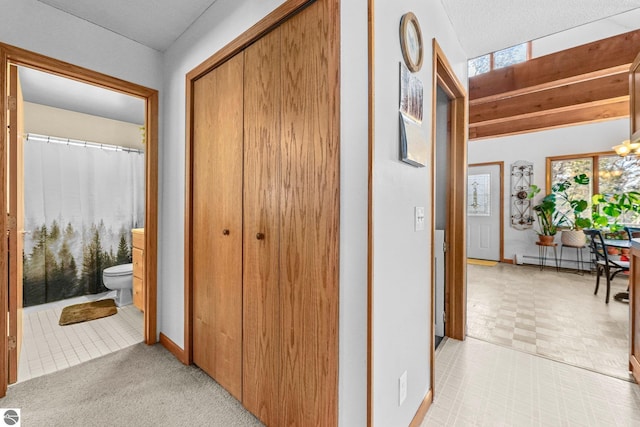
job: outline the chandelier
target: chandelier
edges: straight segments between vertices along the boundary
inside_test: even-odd
[[[612,147],[619,156],[624,157],[628,155],[636,155],[640,154],[640,142],[633,142],[632,144],[630,140],[625,140],[620,144]]]

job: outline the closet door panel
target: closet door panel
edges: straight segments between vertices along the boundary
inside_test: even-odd
[[[338,274],[339,158],[338,143],[330,129],[335,126],[329,84],[330,48],[328,44],[330,20],[327,1],[317,1],[282,25],[283,78],[282,121],[283,140],[281,160],[282,166],[280,270],[281,276],[282,369],[281,390],[287,397],[282,400],[281,426],[337,425],[337,364]]]
[[[193,361],[238,399],[242,397],[242,195],[243,173],[243,56],[241,53],[194,82],[193,100],[194,104],[193,145],[193,239],[192,243],[193,301]]]
[[[244,283],[243,400],[243,405],[267,425],[282,425],[278,420],[280,364],[279,327],[279,216],[280,100],[281,93],[280,74],[280,30],[275,29],[245,50],[245,116],[244,231]]]

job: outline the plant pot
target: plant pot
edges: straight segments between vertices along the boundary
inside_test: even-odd
[[[564,246],[578,247],[582,247],[586,245],[586,236],[582,230],[563,230],[561,236],[561,241]]]
[[[619,255],[620,253],[620,249],[615,247],[609,246],[608,245],[607,250],[608,255],[613,256]]]
[[[539,241],[541,244],[545,245],[549,245],[553,244],[555,237],[554,235],[540,235],[542,234],[538,235]]]
[[[628,248],[621,248],[620,251],[621,251],[621,255],[624,256],[629,256],[630,252],[630,249]]]

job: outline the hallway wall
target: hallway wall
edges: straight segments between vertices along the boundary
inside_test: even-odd
[[[432,38],[436,38],[462,84],[466,87],[467,57],[460,44],[441,3],[411,0],[403,2],[375,1],[375,123],[374,204],[373,331],[374,424],[380,426],[405,426],[409,424],[430,388],[430,338],[432,333],[430,313],[431,300],[430,287],[432,263],[431,256],[431,210],[430,201],[432,164],[420,169],[399,161],[399,63],[403,61],[399,40],[399,23],[403,14],[412,10],[420,23],[424,48],[424,63],[417,75],[423,82],[424,96],[422,131],[430,149],[431,145],[432,86]],[[414,207],[425,207],[425,231],[414,231]],[[400,376],[407,371],[407,400],[399,405],[398,383]]]

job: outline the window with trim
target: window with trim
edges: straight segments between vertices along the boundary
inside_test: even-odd
[[[468,77],[472,77],[476,75],[485,73],[495,69],[499,69],[528,60],[531,56],[531,42],[526,42],[521,44],[494,52],[472,59],[468,61]]]
[[[547,177],[546,188],[550,189],[554,184],[570,179],[574,176],[584,173],[591,179],[588,188],[574,185],[568,189],[569,196],[578,196],[586,200],[591,206],[591,197],[595,194],[607,194],[634,191],[640,191],[640,158],[636,156],[621,157],[612,152],[596,153],[547,158]],[[621,219],[620,223],[640,224],[640,215],[632,213]]]

